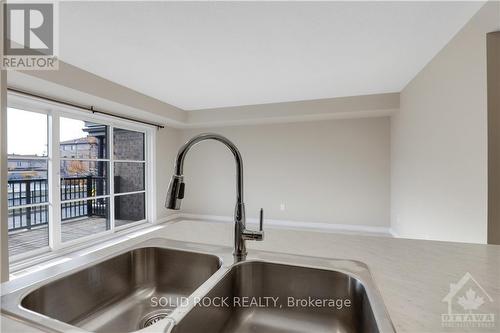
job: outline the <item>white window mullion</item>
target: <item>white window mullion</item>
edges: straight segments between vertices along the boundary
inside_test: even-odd
[[[146,193],[146,190],[140,190],[136,191],[127,192],[119,193],[115,193],[114,196],[116,197],[130,195],[145,193]]]
[[[49,117],[49,137],[48,141],[49,151],[49,201],[49,245],[52,250],[56,250],[61,248],[61,219],[60,196],[60,160],[59,147],[60,119],[59,114],[53,111]]]
[[[114,160],[114,162],[121,163],[144,163],[142,164],[146,163],[146,160]]]
[[[110,196],[109,201],[109,209],[110,227],[112,232],[116,231],[115,230],[115,213],[114,190],[114,147],[113,130],[114,130],[113,126],[109,126],[108,139],[108,154],[109,154],[108,158],[110,162],[108,163],[109,187],[109,192]]]
[[[146,192],[145,197],[145,204],[146,212],[145,216],[146,220],[153,223],[157,223],[156,201],[157,191],[155,179],[156,165],[155,153],[156,147],[156,137],[157,133],[156,130],[148,130],[145,134],[145,161],[148,161],[145,165],[146,170],[145,177],[146,175],[145,183],[146,187],[145,188]]]

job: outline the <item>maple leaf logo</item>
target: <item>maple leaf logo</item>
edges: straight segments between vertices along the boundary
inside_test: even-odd
[[[484,302],[484,301],[483,297],[477,296],[475,291],[469,288],[465,295],[466,296],[460,296],[458,299],[458,304],[462,306],[465,310],[469,310],[469,313],[470,312],[479,308]]]

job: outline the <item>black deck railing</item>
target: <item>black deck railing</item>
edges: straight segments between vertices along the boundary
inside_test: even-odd
[[[8,180],[8,204],[9,208],[8,225],[8,230],[11,231],[23,229],[30,229],[34,227],[45,225],[48,223],[48,205],[42,205],[48,201],[48,183],[47,179],[24,179],[22,180]],[[107,214],[107,198],[91,199],[87,200],[87,198],[102,195],[106,193],[106,177],[90,176],[85,177],[69,177],[61,178],[61,201],[70,200],[73,201],[61,203],[61,221],[66,221],[83,217],[98,216],[105,217]],[[34,207],[14,208],[18,206],[32,205],[32,204],[43,204]]]

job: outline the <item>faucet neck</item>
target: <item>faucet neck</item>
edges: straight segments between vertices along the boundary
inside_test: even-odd
[[[236,165],[236,205],[243,205],[243,164],[241,155],[239,151],[235,145],[228,139],[221,135],[213,133],[205,133],[197,136],[193,138],[184,144],[180,149],[177,156],[175,168],[175,173],[178,177],[183,175],[183,170],[185,157],[187,153],[191,148],[198,143],[207,140],[214,140],[222,143],[230,150],[233,155],[235,159]],[[244,219],[244,213],[243,215],[243,221]]]

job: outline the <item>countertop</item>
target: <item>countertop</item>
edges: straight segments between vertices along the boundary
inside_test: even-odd
[[[328,258],[358,260],[367,264],[378,288],[397,332],[499,332],[500,325],[500,246],[404,239],[379,236],[362,236],[352,234],[276,228],[267,228],[264,242],[247,242],[249,252],[253,249]],[[139,232],[137,236],[146,239],[156,237],[185,241],[231,246],[233,241],[233,224],[227,223],[186,220],[180,220],[152,227],[150,232]],[[476,297],[482,297],[483,304],[471,313],[494,314],[494,327],[470,328],[458,327],[446,328],[442,326],[442,314],[448,314],[448,305],[443,299],[450,293],[450,284],[456,284],[460,287],[458,292],[452,303],[453,313],[468,313],[455,300],[470,289],[477,292]],[[30,332],[37,333],[41,331],[8,318],[2,317],[1,327],[3,332]],[[106,251],[106,244],[100,244],[99,251]],[[130,239],[130,235],[121,240]]]

